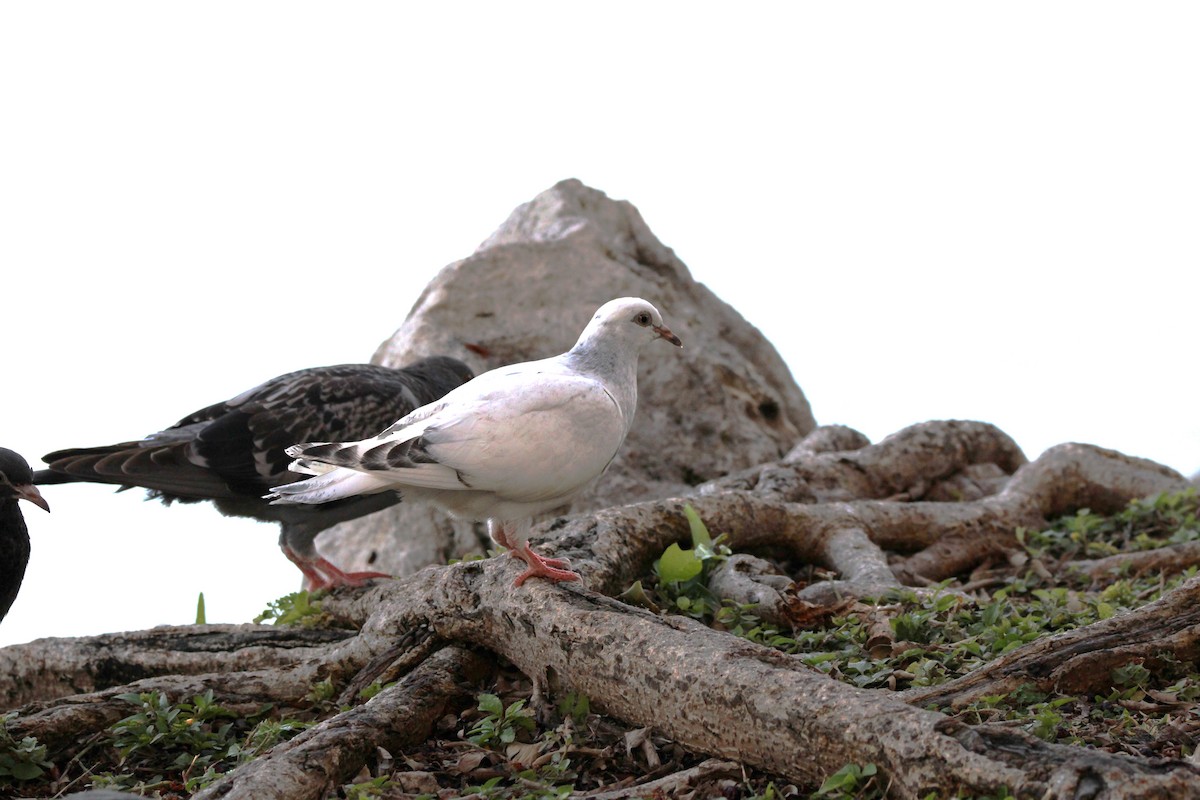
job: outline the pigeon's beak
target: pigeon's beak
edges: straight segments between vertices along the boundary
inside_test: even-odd
[[[19,498],[24,499],[36,505],[49,512],[50,508],[48,503],[34,485],[30,484],[24,484],[22,485],[14,485],[13,488]]]
[[[682,343],[680,339],[670,331],[671,330],[664,325],[662,326],[652,326],[652,330],[661,338],[673,344],[678,347],[683,347]]]

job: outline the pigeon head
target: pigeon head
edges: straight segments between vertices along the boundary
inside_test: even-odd
[[[683,343],[663,322],[662,316],[652,304],[641,298],[625,297],[612,300],[600,307],[582,333],[575,347],[579,348],[597,340],[633,343],[636,349],[658,339],[663,339],[681,348]]]
[[[15,499],[24,499],[48,511],[50,510],[47,502],[33,484],[33,474],[29,465],[21,455],[7,448],[0,448],[0,500]]]

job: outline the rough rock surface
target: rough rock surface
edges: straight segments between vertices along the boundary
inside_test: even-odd
[[[686,266],[654,236],[634,206],[567,179],[519,207],[471,256],[445,267],[424,291],[400,329],[376,351],[373,362],[396,365],[439,352],[464,359],[477,373],[511,363],[559,354],[570,347],[597,307],[616,296],[641,295],[658,307],[667,325],[684,341],[683,351],[667,346],[647,349],[640,358],[638,415],[625,444],[605,475],[564,514],[677,495],[693,485],[781,457],[815,427],[809,404],[774,347],[750,323],[691,276]],[[371,568],[399,575],[488,546],[483,526],[449,519],[428,506],[403,504],[324,533],[320,549],[347,569]]]

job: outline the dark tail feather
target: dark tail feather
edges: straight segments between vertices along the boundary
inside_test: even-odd
[[[33,481],[35,485],[48,485],[77,482],[85,482],[86,478],[79,477],[48,469],[34,471],[33,476]]]

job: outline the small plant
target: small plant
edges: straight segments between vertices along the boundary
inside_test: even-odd
[[[883,796],[882,789],[876,780],[877,769],[874,764],[859,765],[850,762],[825,780],[812,798],[834,798],[838,800],[872,800]]]
[[[313,684],[304,698],[316,705],[324,705],[331,704],[336,696],[336,689],[331,678],[328,677],[314,684]]]
[[[536,727],[530,712],[524,710],[525,700],[518,700],[505,708],[501,700],[495,694],[483,693],[478,696],[478,710],[485,712],[485,716],[476,722],[468,732],[468,740],[483,746],[490,746],[513,743],[520,730],[530,731]]]
[[[1067,704],[1076,702],[1074,697],[1062,697],[1033,705],[1028,709],[1033,721],[1026,726],[1032,734],[1046,741],[1057,741],[1060,737],[1060,728],[1064,721],[1065,717],[1058,709]]]
[[[277,744],[290,739],[312,726],[315,722],[308,722],[290,719],[280,720],[266,719],[258,723],[246,736],[241,745],[238,755],[238,763],[245,763],[267,752]]]
[[[17,712],[9,712],[0,717],[0,783],[6,778],[11,778],[17,781],[27,781],[37,779],[54,766],[47,758],[47,749],[33,737],[22,737],[18,742],[8,730],[8,723],[17,716]]]
[[[1153,673],[1140,663],[1133,662],[1113,670],[1112,675],[1114,682],[1120,686],[1137,689],[1144,689],[1149,683]]]
[[[359,698],[364,701],[370,700],[386,688],[393,686],[396,682],[391,682],[386,685],[377,680],[359,691]]]
[[[717,609],[721,607],[721,601],[708,589],[707,581],[711,571],[731,554],[731,550],[723,543],[723,536],[714,540],[701,519],[690,505],[686,505],[684,511],[689,523],[693,548],[686,550],[679,547],[678,543],[672,543],[654,564],[654,571],[657,577],[657,591],[675,611],[700,620],[711,620]]]
[[[138,711],[114,724],[111,730],[114,735],[113,744],[124,759],[141,751],[179,748],[189,751],[220,749],[227,744],[229,723],[213,729],[210,723],[222,719],[233,718],[233,714],[215,703],[213,693],[210,689],[202,695],[196,695],[191,703],[186,702],[174,704],[161,692],[123,694],[116,697],[139,707]]]
[[[765,789],[761,793],[757,793],[749,796],[746,800],[780,800],[781,796],[775,787],[773,782],[770,782]]]
[[[1180,492],[1166,493],[1132,501],[1122,510],[1109,516],[1098,515],[1086,508],[1056,521],[1049,529],[1042,531],[1018,530],[1018,538],[1032,556],[1055,558],[1097,558],[1117,553],[1151,549],[1200,539],[1200,498],[1193,487]]]
[[[755,610],[758,604],[737,604],[726,600],[721,607],[716,610],[714,621],[717,626],[736,635],[745,637],[749,631],[760,627],[761,621]]]
[[[1007,787],[1001,787],[996,793],[984,796],[977,797],[975,800],[1015,800],[1015,795],[1013,795]]]
[[[136,706],[138,710],[111,726],[111,743],[119,758],[117,771],[96,773],[92,778],[93,788],[110,788],[145,793],[160,791],[178,792],[181,788],[190,793],[200,790],[231,769],[261,755],[280,742],[291,738],[313,724],[296,720],[261,719],[269,707],[248,716],[239,716],[217,704],[211,691],[175,704],[160,692],[122,694],[117,697]]]
[[[573,789],[572,785],[556,786],[539,785],[531,779],[528,772],[522,772],[515,776],[518,782],[515,786],[505,786],[502,777],[492,777],[482,784],[468,786],[465,791],[468,796],[484,798],[488,800],[563,800],[572,794]]]
[[[557,709],[564,718],[568,717],[578,722],[585,720],[590,712],[590,704],[588,696],[581,692],[569,691],[560,696],[557,703]]]
[[[235,729],[235,715],[215,702],[211,689],[187,701],[174,703],[161,692],[121,694],[116,697],[136,706],[138,710],[111,726],[112,744],[120,757],[119,765],[132,767],[138,774],[154,774],[156,783],[165,774],[174,774],[191,792],[214,780],[223,769],[236,763],[240,748]],[[117,785],[126,782],[120,775],[112,779]]]
[[[386,776],[381,776],[368,781],[342,786],[346,800],[366,800],[382,796],[385,791],[391,788],[396,784]]]
[[[507,792],[507,788],[501,785],[502,776],[496,776],[489,779],[482,784],[467,786],[466,793],[472,796],[477,795],[487,798],[494,798],[503,797],[505,792]]]
[[[270,602],[264,611],[254,618],[253,623],[260,624],[269,620],[276,625],[289,625],[316,626],[326,619],[319,602],[309,592],[301,590]]]

